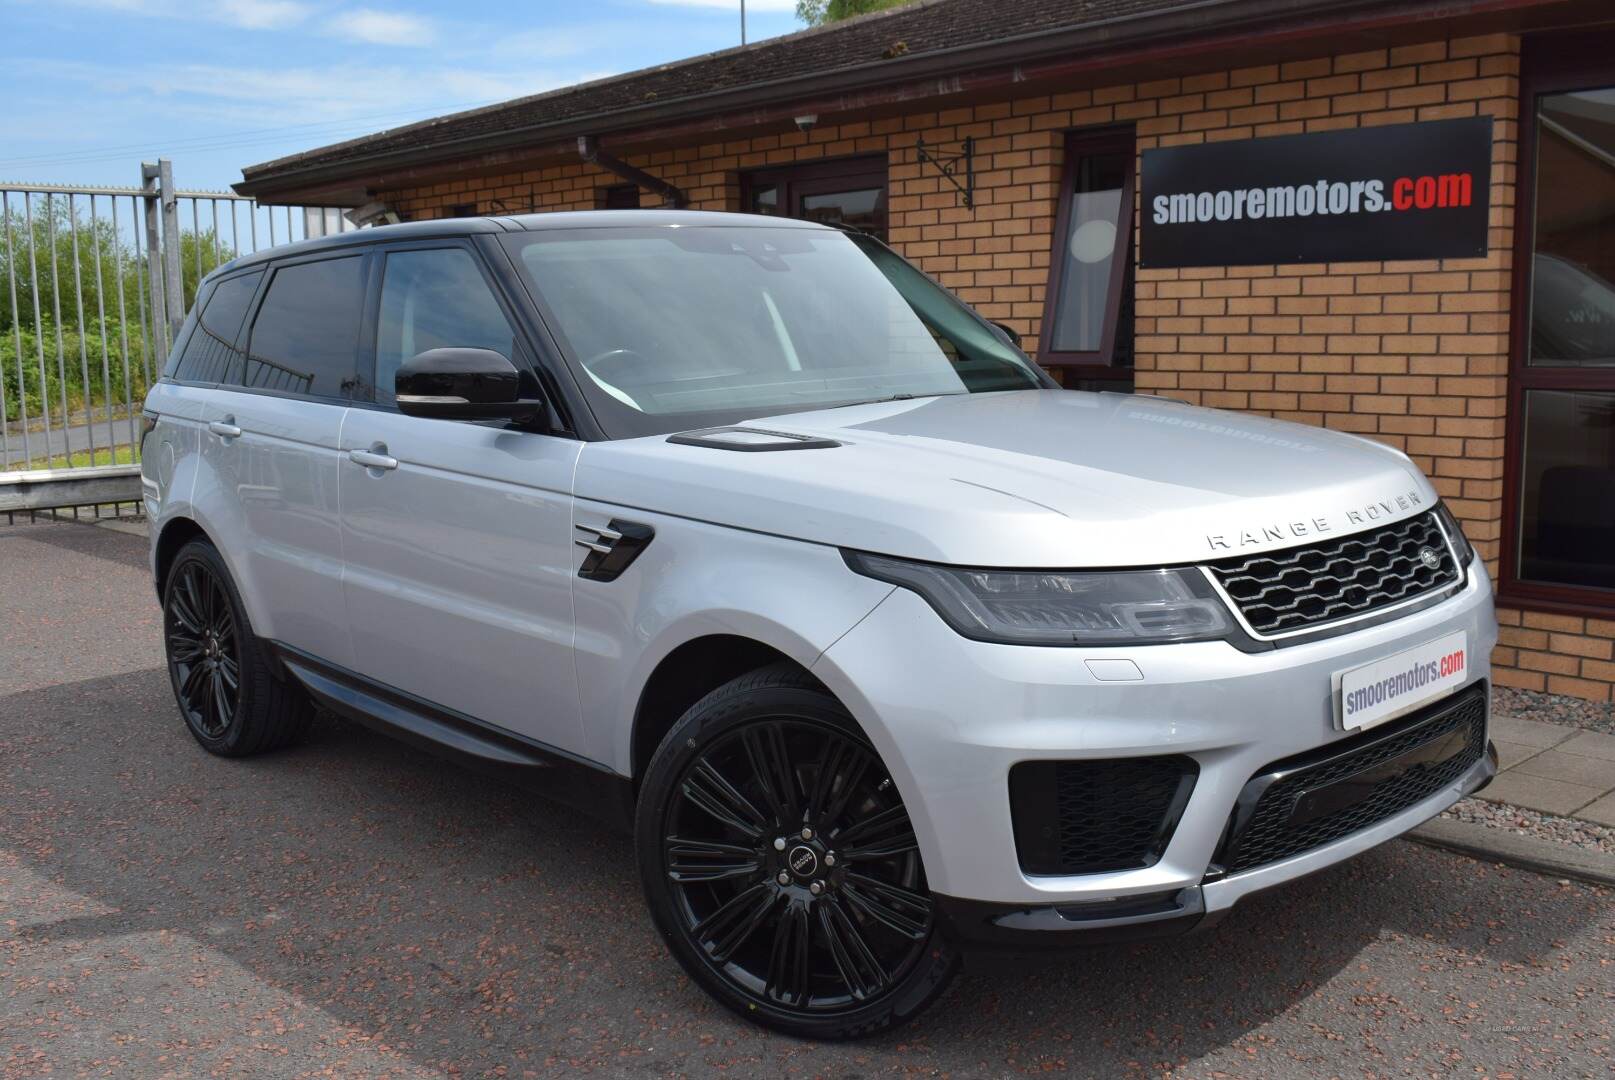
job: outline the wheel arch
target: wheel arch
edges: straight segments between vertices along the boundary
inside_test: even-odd
[[[755,638],[729,633],[711,633],[688,640],[669,651],[655,666],[641,689],[635,709],[631,738],[631,770],[636,786],[665,735],[691,706],[714,690],[747,673],[778,663],[789,663],[810,674],[806,665],[779,649]]]
[[[212,538],[199,522],[189,516],[175,516],[162,525],[155,545],[153,570],[155,587],[160,602],[170,569],[177,554],[185,545],[193,540],[200,539],[213,543]]]
[[[221,543],[216,532],[192,506],[189,513],[175,514],[162,523],[153,547],[152,563],[155,589],[162,604],[165,585],[174,560],[182,549],[191,541],[202,540],[211,545],[224,563],[239,596],[249,623],[255,628],[261,625],[253,600],[244,586],[241,569],[228,545]],[[280,664],[277,658],[274,663],[278,673]]]

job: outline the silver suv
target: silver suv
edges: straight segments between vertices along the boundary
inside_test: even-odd
[[[1214,923],[1243,896],[1335,863],[1411,828],[1489,780],[1487,661],[1496,633],[1487,574],[1431,485],[1405,455],[1358,437],[1146,397],[1061,391],[996,327],[871,237],[806,223],[719,214],[630,211],[448,221],[369,230],[241,258],[211,274],[146,406],[143,479],[171,678],[185,723],[207,751],[232,757],[294,740],[318,706],[529,781],[540,793],[632,824],[649,911],[674,956],[698,983],[741,1016],[800,1035],[834,1039],[872,1032],[912,1017],[939,995],[969,948],[1014,950],[1177,933]]]

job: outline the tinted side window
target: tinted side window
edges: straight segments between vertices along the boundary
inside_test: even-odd
[[[242,354],[236,347],[244,317],[262,276],[262,269],[220,281],[207,299],[195,328],[187,342],[174,375],[181,380],[208,382],[231,382],[240,380]]]
[[[403,362],[423,351],[443,347],[471,347],[489,349],[513,359],[514,332],[470,253],[460,248],[397,251],[387,255],[383,280],[377,338],[376,400],[387,402],[394,400],[394,375]]]
[[[178,377],[178,371],[185,353],[196,333],[199,316],[198,308],[206,303],[212,295],[213,283],[205,282],[200,285],[196,300],[180,330],[166,359],[161,373],[163,377]]]
[[[280,267],[273,275],[253,327],[243,382],[247,386],[325,397],[346,397],[356,380],[357,352],[364,288],[363,275],[364,257],[358,255]]]

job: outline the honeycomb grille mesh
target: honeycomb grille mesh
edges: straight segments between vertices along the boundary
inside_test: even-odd
[[[1230,837],[1219,861],[1230,873],[1251,869],[1308,851],[1369,827],[1423,801],[1467,772],[1485,753],[1486,696],[1484,687],[1476,687],[1416,718],[1394,732],[1369,732],[1357,738],[1358,748],[1351,748],[1352,740],[1326,748],[1330,756],[1312,765],[1284,766],[1286,776],[1267,787],[1245,827]],[[1442,761],[1416,764],[1379,779],[1365,798],[1353,805],[1297,825],[1290,821],[1298,800],[1306,791],[1314,791],[1390,761],[1458,730],[1465,733],[1461,750]]]
[[[1024,762],[1011,768],[1010,783],[1013,820],[1021,866],[1030,874],[1084,874],[1134,869],[1153,865],[1164,849],[1198,770],[1193,759],[1183,756]]]
[[[1375,611],[1458,583],[1459,569],[1432,511],[1373,530],[1296,548],[1210,562],[1209,568],[1255,632],[1269,634],[1299,630]],[[1431,551],[1436,558],[1429,564],[1420,555]]]

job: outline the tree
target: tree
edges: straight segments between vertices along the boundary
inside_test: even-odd
[[[820,26],[861,15],[889,9],[912,2],[912,0],[797,0],[796,13],[798,19],[810,26]]]
[[[0,416],[7,422],[41,417],[48,409],[55,424],[88,407],[139,405],[154,366],[161,366],[162,356],[149,354],[150,312],[140,238],[116,234],[109,217],[91,214],[80,204],[71,213],[65,199],[33,195],[25,208],[13,201],[8,215],[0,216]],[[184,308],[190,308],[201,277],[237,254],[211,228],[200,231],[183,230],[179,239]]]

